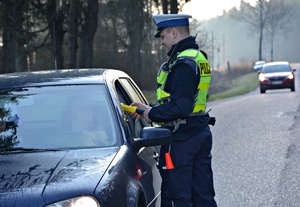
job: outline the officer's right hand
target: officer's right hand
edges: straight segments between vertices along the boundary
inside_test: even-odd
[[[146,110],[149,106],[146,105],[139,102],[134,102],[129,105],[134,106],[138,108]],[[140,119],[144,118],[143,114],[139,114],[135,112],[131,112],[130,114],[133,118]]]
[[[148,116],[149,111],[153,108],[149,106],[138,102],[134,102],[130,105],[133,106],[134,106],[138,108],[146,110],[142,113],[144,114],[133,113],[133,112],[129,114],[134,118],[138,119],[142,119],[144,118],[149,124],[152,123],[152,119],[151,121],[150,118]]]

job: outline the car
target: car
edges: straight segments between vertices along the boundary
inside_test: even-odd
[[[264,61],[256,61],[254,66],[254,70],[257,72],[260,72],[263,66],[266,62]]]
[[[128,112],[122,110],[121,103],[128,105],[134,101],[138,101],[148,105],[147,100],[135,82],[124,72],[114,69],[71,69],[67,70],[51,70],[45,71],[9,73],[0,75],[0,197],[1,207],[119,207],[132,206],[138,207],[160,206],[160,193],[161,179],[157,165],[161,145],[169,144],[172,138],[171,130],[152,126],[144,120],[132,118]]]
[[[288,88],[289,89],[293,92],[295,91],[295,77],[294,73],[297,69],[292,69],[288,61],[277,61],[275,62],[271,62],[264,64],[264,65],[261,72],[259,72],[260,93],[265,93],[267,89],[268,90],[275,89],[284,89]]]

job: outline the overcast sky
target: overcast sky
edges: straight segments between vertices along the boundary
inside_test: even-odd
[[[240,1],[242,0],[191,0],[191,2],[186,3],[183,8],[183,12],[181,13],[189,14],[191,15],[199,21],[205,20],[218,16],[222,15],[224,10],[227,11],[234,7],[239,7],[240,5]],[[250,4],[255,5],[256,0],[244,0],[245,2],[249,2]]]

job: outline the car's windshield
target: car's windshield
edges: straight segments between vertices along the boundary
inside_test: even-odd
[[[289,65],[285,64],[280,64],[282,65],[273,65],[265,66],[263,69],[263,73],[267,73],[282,72],[287,72],[291,71]]]
[[[116,123],[104,85],[78,85],[74,86],[63,86],[37,87],[0,91],[0,151],[15,148],[24,149],[28,148],[33,149],[45,149],[78,148],[101,147],[118,145],[121,141],[117,139],[117,132]]]

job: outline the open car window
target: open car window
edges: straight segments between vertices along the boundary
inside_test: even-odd
[[[146,104],[148,104],[146,99],[145,98],[140,92],[133,82],[132,83],[130,79],[125,78],[121,78],[115,82],[116,88],[120,102],[129,105],[134,101],[140,102]],[[128,113],[125,113],[126,118],[126,122],[130,131],[130,133],[132,137],[130,138],[136,138],[140,137],[140,133],[144,126],[151,126],[143,119],[135,119],[131,117]]]

